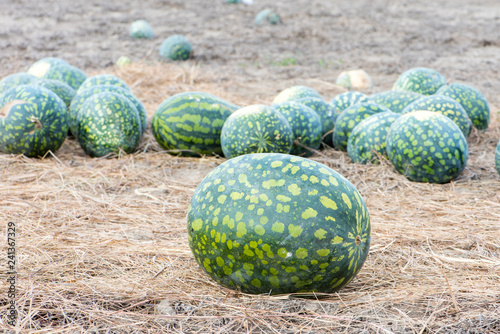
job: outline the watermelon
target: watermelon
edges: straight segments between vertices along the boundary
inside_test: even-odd
[[[33,83],[39,80],[40,79],[28,73],[24,72],[17,72],[19,73],[14,73],[5,77],[1,80],[0,81],[0,94],[4,93],[5,92],[11,88],[20,85],[24,85]]]
[[[308,98],[312,97],[322,99],[321,95],[315,90],[306,86],[298,85],[287,88],[282,91],[276,96],[272,102],[274,104],[296,100],[303,98]]]
[[[139,99],[132,94],[130,90],[116,85],[99,85],[97,86],[92,86],[88,88],[78,90],[69,107],[69,113],[68,124],[71,132],[75,138],[78,138],[78,131],[79,127],[77,121],[80,110],[85,101],[90,97],[96,94],[107,92],[116,93],[130,100],[134,105],[138,113],[140,120],[141,135],[145,132],[147,125],[147,116],[145,108]]]
[[[39,60],[34,63],[29,67],[27,72],[39,78],[43,77],[46,72],[47,74],[47,72],[51,66],[60,65],[70,65],[68,62],[62,59],[55,57],[47,57]]]
[[[386,112],[390,110],[373,102],[366,102],[353,105],[347,108],[337,117],[334,128],[333,137],[333,144],[338,150],[347,151],[347,145],[349,137],[355,126],[359,124],[363,120],[374,114],[382,112]]]
[[[259,12],[256,16],[254,22],[257,25],[262,25],[266,23],[273,25],[281,24],[282,22],[281,17],[274,11],[272,9],[266,8]]]
[[[319,149],[321,144],[322,130],[322,125],[321,120],[317,113],[312,109],[303,104],[292,101],[284,102],[274,106],[274,109],[283,115],[290,125],[293,135],[294,143],[289,154],[307,157],[313,155],[315,150]]]
[[[264,105],[252,105],[240,109],[230,115],[222,127],[221,136],[221,146],[225,157],[229,159],[241,155],[252,153],[290,153],[293,143],[293,132],[288,122],[283,115],[276,111],[272,108]]]
[[[398,91],[410,91],[422,94],[423,95],[430,95],[435,94],[440,87],[446,85],[446,78],[435,70],[429,68],[421,67],[417,67],[406,71],[398,78],[393,87],[393,90]]]
[[[495,161],[496,169],[499,175],[500,175],[500,141],[499,141],[496,147],[495,154]]]
[[[46,79],[50,79],[62,81],[72,87],[76,91],[80,86],[87,78],[87,75],[81,70],[71,65],[63,63],[55,63],[55,64],[48,66],[38,68],[36,73],[39,78]]]
[[[192,197],[188,211],[187,227],[189,244],[195,259],[202,269],[214,280],[225,287],[253,294],[278,294],[308,292],[330,293],[340,289],[351,281],[360,270],[368,254],[370,242],[370,221],[368,211],[364,201],[357,189],[345,178],[325,165],[308,159],[284,154],[268,153],[243,155],[227,161],[211,171],[197,187]]]
[[[402,115],[390,127],[386,140],[388,157],[398,172],[406,176],[409,180],[417,182],[446,183],[456,178],[462,172],[466,165],[469,153],[466,139],[459,127],[449,118],[439,113],[423,110],[419,110]]]
[[[53,92],[43,87],[32,85],[19,85],[9,89],[0,96],[0,151],[4,153],[17,154],[23,154],[29,157],[42,157],[46,155],[48,151],[56,152],[63,143],[67,135],[68,130],[67,121],[67,111],[64,102]]]
[[[304,97],[294,101],[305,105],[311,108],[317,113],[321,120],[322,126],[322,141],[329,146],[333,145],[332,141],[333,129],[337,115],[334,110],[332,106],[321,98],[309,97]]]
[[[331,100],[330,104],[337,115],[339,114],[347,108],[355,104],[366,102],[370,102],[369,97],[364,94],[360,92],[353,91],[350,91],[339,94]]]
[[[179,60],[187,60],[191,56],[192,48],[191,44],[184,36],[180,35],[173,35],[164,40],[164,41],[161,45],[159,51],[160,56],[165,59],[168,59],[176,61]]]
[[[90,96],[83,104],[77,118],[78,127],[78,140],[81,146],[87,154],[93,157],[100,157],[112,154],[130,153],[134,152],[138,145],[141,137],[140,120],[137,110],[130,100],[123,96],[112,92],[105,92]]]
[[[396,113],[401,113],[404,108],[409,104],[424,96],[421,94],[409,91],[395,91],[391,90],[373,94],[369,97],[373,102],[386,107],[392,111]]]
[[[348,156],[350,157],[351,161],[362,164],[379,162],[379,156],[387,156],[386,151],[386,135],[392,123],[401,115],[390,111],[385,112],[377,113],[365,119],[355,126],[349,137],[347,147]]]
[[[490,110],[488,102],[483,94],[477,89],[471,86],[463,84],[453,83],[446,86],[442,86],[437,92],[437,94],[448,96],[458,102],[464,109],[468,115],[471,121],[473,126],[480,130],[486,130],[488,127],[490,119]]]
[[[121,56],[116,60],[115,65],[117,67],[122,67],[131,64],[131,59],[129,57],[125,56]]]
[[[143,19],[142,19],[134,21],[130,26],[129,31],[130,36],[135,39],[150,39],[154,37],[154,34],[152,26],[145,20]]]
[[[466,137],[471,133],[472,124],[466,112],[460,104],[451,98],[443,95],[433,95],[431,96],[426,96],[411,103],[403,109],[402,114],[418,110],[424,110],[436,112],[446,116],[456,123]]]
[[[350,90],[353,89],[368,89],[373,87],[372,79],[363,69],[356,70],[344,71],[339,74],[336,80],[336,85],[343,87]]]
[[[92,87],[96,86],[107,85],[111,85],[120,87],[127,90],[130,90],[129,86],[120,78],[112,74],[100,74],[88,78],[80,85],[79,91]]]
[[[68,109],[76,93],[74,89],[65,83],[61,81],[49,79],[38,79],[34,84],[48,89],[55,93],[58,97],[62,99]]]
[[[154,137],[163,149],[168,150],[170,154],[193,156],[211,155],[213,154],[222,155],[221,138],[220,138],[222,127],[229,115],[239,107],[225,100],[211,94],[200,92],[187,92],[174,95],[163,101],[156,110],[152,120],[152,129]]]

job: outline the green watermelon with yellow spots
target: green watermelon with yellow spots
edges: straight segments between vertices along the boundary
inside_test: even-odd
[[[431,95],[436,93],[438,89],[446,84],[446,78],[436,70],[424,67],[419,67],[415,68],[412,68],[401,74],[393,86],[393,90],[398,91],[409,91],[418,93],[424,95]]]
[[[50,151],[54,153],[58,150],[63,143],[68,133],[67,116],[67,110],[63,101],[53,92],[43,87],[32,85],[18,85],[10,89],[0,95],[0,152],[14,154],[23,154],[29,157],[43,157]]]
[[[169,153],[176,155],[195,156],[222,154],[221,141],[221,130],[227,118],[239,107],[223,99],[211,94],[203,92],[186,92],[174,95],[168,98],[161,103],[156,110],[152,120],[152,131],[155,138],[159,145]]]
[[[301,85],[296,85],[283,90],[273,99],[272,104],[276,104],[284,102],[292,101],[297,100],[303,98],[317,98],[322,99],[321,95],[314,89],[307,86]]]
[[[100,157],[115,154],[117,155],[131,153],[135,151],[139,143],[141,136],[141,127],[140,118],[136,109],[130,100],[123,96],[112,92],[106,92],[93,95],[85,100],[78,115],[77,121],[78,125],[78,140],[81,146],[87,154],[93,157]]]
[[[355,104],[367,102],[370,102],[370,98],[366,95],[360,92],[356,91],[347,91],[336,96],[329,102],[334,111],[338,115],[347,108]]]
[[[164,40],[164,41],[160,46],[159,53],[162,58],[177,61],[182,61],[186,60],[191,56],[192,50],[192,46],[190,42],[184,36],[180,35],[173,35]]]
[[[78,90],[81,91],[91,87],[99,86],[104,85],[111,85],[120,87],[127,90],[131,90],[124,80],[112,74],[99,74],[94,76],[88,77],[81,85]]]
[[[40,78],[45,79],[49,79],[58,80],[64,82],[77,91],[81,84],[87,79],[87,75],[80,69],[74,66],[68,64],[64,62],[55,62],[57,63],[49,64],[51,66],[45,66],[38,68],[36,72],[33,72],[33,74]]]
[[[312,109],[317,113],[321,120],[322,128],[322,141],[329,146],[333,145],[332,141],[333,131],[336,119],[338,115],[332,106],[321,98],[309,97],[304,97],[293,101],[303,104]]]
[[[17,72],[19,73],[14,73],[9,75],[5,77],[0,80],[0,94],[4,93],[5,92],[11,88],[20,85],[25,85],[34,83],[40,79],[36,77],[31,74],[24,72]]]
[[[496,169],[499,175],[500,175],[500,141],[499,141],[496,147],[495,154],[495,163]]]
[[[406,176],[409,180],[417,182],[446,183],[458,177],[465,168],[469,154],[467,141],[459,127],[449,118],[439,113],[424,110],[420,110],[407,113],[398,118],[390,127],[386,140],[388,157],[398,172]]]
[[[28,68],[27,73],[28,73],[37,77],[40,78],[44,76],[44,74],[48,72],[50,67],[58,65],[70,65],[68,62],[60,58],[56,57],[46,57],[41,59],[40,59],[34,63]]]
[[[391,90],[378,93],[372,94],[369,99],[378,104],[386,107],[392,111],[396,113],[401,113],[406,106],[415,101],[423,97],[423,95],[421,94],[409,91],[395,91]]]
[[[444,95],[453,99],[459,103],[467,113],[471,121],[473,126],[480,130],[486,130],[488,127],[490,119],[490,110],[488,102],[485,96],[477,89],[469,85],[456,83],[453,83],[446,86],[442,86],[437,92],[436,94]]]
[[[38,79],[34,84],[48,89],[55,93],[59,97],[60,97],[68,108],[76,93],[74,89],[62,81],[49,79]]]
[[[365,202],[355,187],[337,172],[322,164],[305,158],[275,153],[261,153],[244,155],[228,160],[210,172],[194,191],[188,211],[187,225],[189,245],[198,264],[213,279],[224,287],[252,294],[282,294],[308,292],[329,293],[337,291],[353,280],[361,268],[368,254],[370,243],[370,218]]]

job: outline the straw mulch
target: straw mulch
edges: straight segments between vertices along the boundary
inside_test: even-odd
[[[370,254],[360,273],[347,287],[335,294],[315,296],[250,296],[222,288],[205,275],[195,262],[188,247],[185,218],[191,195],[204,176],[225,159],[210,157],[200,159],[173,157],[161,151],[149,129],[137,154],[105,159],[95,159],[85,156],[75,139],[68,139],[61,149],[43,159],[31,159],[21,156],[0,155],[0,216],[2,235],[6,235],[6,222],[15,222],[17,230],[17,306],[20,314],[18,324],[12,331],[30,333],[237,333],[499,333],[500,327],[500,179],[495,170],[493,161],[494,147],[500,136],[498,115],[492,106],[493,121],[487,133],[474,132],[469,139],[470,157],[467,170],[453,183],[441,185],[413,183],[396,173],[387,161],[378,166],[364,166],[351,163],[346,155],[328,148],[312,158],[333,168],[349,179],[360,191],[366,200],[372,222],[372,242]],[[231,82],[215,80],[210,73],[203,73],[195,66],[154,65],[138,64],[115,71],[125,79],[145,105],[151,118],[158,103],[170,95],[187,90],[206,91],[242,105],[261,102],[262,97],[238,95],[238,90],[224,90]],[[5,327],[7,281],[1,279],[0,329]],[[3,243],[1,251],[6,253],[7,245]]]

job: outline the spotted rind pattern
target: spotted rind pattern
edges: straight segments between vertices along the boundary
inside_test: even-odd
[[[46,88],[50,90],[55,93],[58,97],[62,99],[68,109],[76,93],[74,89],[65,83],[61,81],[49,79],[40,79],[33,84]]]
[[[221,142],[222,150],[226,158],[230,159],[242,155],[252,153],[290,153],[293,143],[293,132],[288,122],[283,115],[269,107],[264,105],[252,105],[240,109],[229,116],[222,128],[221,135]]]
[[[130,26],[129,31],[130,36],[135,39],[150,39],[154,37],[154,32],[152,26],[145,20],[142,19],[134,21]]]
[[[80,85],[79,91],[81,91],[91,87],[99,86],[104,85],[108,85],[117,86],[130,91],[129,87],[124,80],[112,74],[99,74],[88,78]]]
[[[164,58],[170,59],[175,61],[180,60],[187,60],[190,56],[192,49],[192,45],[184,36],[180,35],[172,35],[166,39],[161,45],[159,51],[160,56]]]
[[[321,120],[322,126],[322,141],[329,146],[333,145],[332,139],[335,122],[338,115],[330,104],[320,98],[306,97],[294,101],[305,105],[309,107],[315,111],[319,116]]]
[[[45,79],[50,79],[62,81],[72,87],[76,92],[81,84],[87,79],[87,75],[83,71],[78,68],[68,64],[60,63],[55,64],[45,68],[45,72],[40,74],[40,78]]]
[[[17,72],[19,73],[14,73],[5,77],[0,80],[0,94],[2,94],[11,88],[16,86],[29,84],[34,83],[40,79],[28,73],[24,72]]]
[[[409,180],[418,182],[445,183],[454,179],[462,172],[466,165],[469,153],[466,138],[455,123],[444,115],[434,112],[421,110],[408,113],[401,116],[392,124],[387,135],[387,154],[397,171],[406,176]]]
[[[430,95],[435,94],[440,87],[446,85],[446,78],[437,71],[433,69],[423,67],[419,67],[408,70],[402,74],[393,85],[393,90],[398,91],[410,91],[422,94],[423,95]]]
[[[364,200],[356,189],[347,179],[328,167],[312,160],[284,154],[267,153],[243,155],[227,161],[211,171],[195,190],[188,211],[188,233],[189,245],[198,264],[214,280],[225,287],[255,294],[279,294],[311,291],[327,293],[337,291],[350,282],[360,270],[368,254],[370,242],[370,219]]]
[[[425,95],[409,91],[392,91],[386,91],[374,94],[369,97],[374,102],[378,104],[386,107],[392,111],[396,113],[401,113],[404,108],[411,103],[419,99]]]
[[[339,114],[347,108],[355,104],[366,102],[370,102],[369,97],[362,93],[357,91],[349,91],[340,94],[336,96],[331,100],[330,104],[337,115]]]
[[[322,99],[321,95],[317,91],[312,88],[305,86],[301,85],[297,85],[285,89],[278,94],[273,100],[272,103],[275,104],[296,100],[303,98],[310,97]]]

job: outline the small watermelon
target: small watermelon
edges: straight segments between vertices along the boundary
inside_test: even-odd
[[[63,100],[63,101],[68,109],[76,93],[74,89],[65,83],[61,81],[49,79],[40,79],[34,83],[34,84],[48,89],[55,93],[59,97]]]
[[[321,95],[315,90],[307,86],[297,85],[298,86],[293,86],[286,89],[282,91],[276,96],[272,102],[272,104],[276,104],[300,99],[308,97],[308,98],[312,97],[322,99]]]
[[[396,113],[401,113],[404,108],[409,104],[424,96],[421,94],[409,91],[386,91],[370,95],[370,99],[374,102],[385,107]]]
[[[281,17],[274,11],[272,9],[266,8],[259,12],[256,16],[254,22],[257,25],[262,25],[266,23],[273,25],[281,24],[282,22]]]
[[[347,108],[337,117],[333,134],[333,144],[338,150],[347,151],[347,146],[349,137],[355,126],[365,119],[372,115],[377,113],[390,111],[390,110],[373,102],[365,102],[363,103],[356,104]]]
[[[134,21],[130,26],[129,31],[130,36],[135,39],[150,39],[154,37],[154,34],[152,26],[145,20],[143,19],[142,19]]]
[[[48,72],[50,67],[52,66],[59,65],[70,65],[68,62],[62,59],[55,57],[47,57],[39,60],[32,64],[29,68],[27,72],[39,78],[43,78],[44,74]]]
[[[449,118],[439,113],[423,110],[406,113],[398,118],[391,126],[387,135],[387,154],[397,171],[406,176],[409,180],[418,182],[445,183],[454,179],[462,172],[466,165],[469,153],[466,139],[459,127]]]
[[[7,76],[0,80],[0,94],[4,93],[5,92],[11,88],[20,85],[24,85],[34,83],[40,79],[36,77],[31,74],[24,72],[19,72]]]
[[[368,254],[370,242],[370,218],[365,202],[355,187],[339,173],[320,163],[304,158],[284,154],[267,153],[245,155],[228,160],[210,172],[194,191],[188,211],[187,224],[189,245],[198,264],[209,276],[224,287],[254,294],[283,294],[305,292],[331,293],[340,289],[350,282],[360,270]]]
[[[315,150],[319,149],[321,144],[322,130],[322,126],[321,119],[315,111],[307,106],[298,102],[292,101],[284,102],[274,106],[274,109],[283,115],[290,125],[293,134],[294,142],[290,154],[299,156],[308,157],[313,155]]]
[[[190,57],[192,50],[192,45],[184,36],[180,35],[173,35],[164,40],[164,41],[161,45],[159,51],[160,56],[165,59],[168,59],[176,61],[179,60],[186,60]]]
[[[471,121],[473,126],[480,130],[486,130],[488,127],[490,119],[490,110],[488,102],[483,94],[477,89],[471,86],[463,84],[453,83],[446,86],[442,86],[437,92],[436,94],[444,95],[449,97],[461,104],[461,105],[467,113]]]
[[[37,71],[37,75],[43,79],[50,79],[62,81],[72,87],[76,92],[81,84],[87,79],[87,75],[81,70],[71,65],[62,63],[56,63],[56,64],[44,67]],[[45,72],[41,71],[45,69]]]
[[[168,98],[162,102],[155,112],[152,122],[152,130],[155,138],[162,148],[169,151],[169,153],[191,156],[196,156],[217,154],[222,155],[221,140],[221,130],[226,120],[234,110],[240,108],[231,103],[214,95],[202,92],[187,92],[174,95]]]
[[[56,152],[63,143],[68,133],[67,116],[67,110],[63,101],[53,92],[43,87],[32,85],[19,85],[9,89],[0,96],[0,151],[5,153],[16,154],[23,154],[29,157],[42,157],[46,155],[48,151]]]
[[[347,149],[348,155],[353,162],[362,164],[379,162],[379,156],[387,156],[386,151],[386,139],[388,130],[392,124],[400,115],[389,111],[385,112],[377,113],[361,121],[353,130],[348,140]]]
[[[355,104],[366,102],[370,102],[370,98],[364,94],[360,92],[353,91],[350,91],[339,94],[331,100],[330,104],[337,115],[339,114],[347,108]]]
[[[138,145],[141,137],[140,120],[135,106],[125,97],[115,93],[105,92],[93,95],[85,100],[78,115],[77,121],[79,126],[78,133],[78,141],[86,153],[93,157],[101,157],[110,154],[130,153],[134,152]]]
[[[294,101],[305,105],[309,107],[315,111],[321,119],[322,127],[322,141],[329,146],[333,145],[332,139],[333,133],[333,128],[335,124],[336,119],[338,115],[330,104],[320,98],[308,97],[304,97]]]
[[[393,90],[398,91],[410,91],[418,93],[425,95],[430,95],[435,94],[440,87],[446,85],[446,78],[435,70],[429,68],[421,67],[417,67],[406,71],[398,78],[393,87]]]
[[[125,56],[121,56],[116,60],[115,65],[117,67],[121,67],[126,66],[130,64],[131,64],[131,59],[129,57]]]
[[[112,74],[100,74],[87,78],[81,85],[78,91],[84,90],[91,87],[103,85],[112,85],[120,87],[125,89],[130,90],[129,86],[127,85],[125,81],[118,77]]]
[[[68,121],[69,128],[74,137],[78,138],[78,133],[79,127],[77,119],[82,106],[87,99],[92,96],[100,93],[109,92],[123,96],[133,103],[138,113],[140,124],[141,134],[143,134],[147,127],[147,115],[144,106],[139,99],[132,94],[131,91],[120,86],[114,85],[100,85],[96,86],[92,86],[83,90],[79,89],[77,92],[70,105]]]
[[[413,102],[403,109],[402,114],[418,110],[424,110],[436,112],[446,116],[456,123],[466,137],[471,133],[472,124],[466,112],[460,104],[451,98],[443,95],[433,95],[431,96],[426,96]]]
[[[226,158],[230,159],[237,156],[252,153],[289,153],[293,144],[293,132],[288,122],[283,115],[269,107],[264,105],[252,105],[239,109],[228,117],[222,128],[221,135],[221,143],[222,149]]]
[[[370,76],[362,69],[357,70],[343,71],[338,76],[336,80],[336,85],[343,87],[349,90],[354,89],[360,89],[360,90],[372,88],[373,86],[372,80]]]
[[[499,175],[500,175],[500,141],[499,141],[496,147],[495,156],[495,161],[496,169]]]

